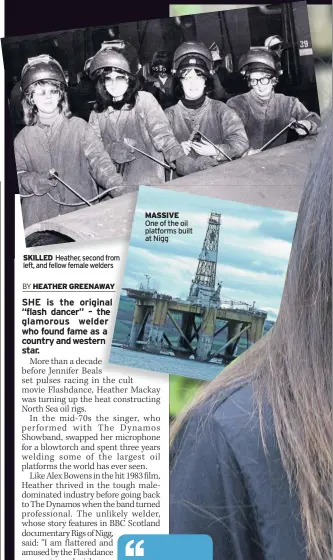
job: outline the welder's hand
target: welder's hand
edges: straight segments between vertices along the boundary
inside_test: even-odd
[[[181,145],[185,154],[185,155],[189,155],[190,152],[192,148],[191,144],[193,144],[189,141],[185,141],[181,143]]]
[[[201,142],[192,141],[191,146],[196,153],[203,156],[215,156],[215,158],[218,154],[217,150],[208,142],[202,138]]]
[[[58,181],[50,175],[48,171],[40,173],[34,172],[26,172],[19,175],[20,184],[27,192],[31,192],[38,196],[41,196],[51,191],[57,185]]]
[[[188,175],[195,172],[199,170],[197,164],[196,165],[196,160],[187,155],[184,155],[175,160],[175,162],[177,174],[181,176]]]
[[[116,141],[113,142],[109,145],[107,150],[110,156],[116,163],[121,164],[133,161],[135,158],[135,154],[134,156],[135,150],[131,146],[126,143],[124,138],[124,140]]]
[[[250,156],[248,155],[253,155],[259,153],[260,153],[260,149],[256,149],[250,148],[241,156],[243,157]]]
[[[118,186],[111,191],[110,192],[110,196],[113,198],[121,196],[129,193],[134,192],[139,190],[139,185],[127,186],[129,185],[121,185],[123,186]]]
[[[109,177],[105,185],[105,188],[108,189],[114,187],[121,187],[124,185],[124,181],[122,175],[118,173],[116,173],[111,177]],[[110,195],[113,196],[112,194],[113,190],[112,192],[111,190]]]
[[[308,134],[310,131],[312,126],[310,121],[306,120],[300,120],[295,123],[295,127],[294,128],[298,135],[301,136],[306,136],[307,134],[307,132],[300,126],[296,126],[299,124],[305,127],[308,131]]]
[[[198,169],[197,170],[199,171],[207,169],[214,166],[218,165],[218,161],[215,159],[211,157],[207,156],[199,156],[195,161]]]

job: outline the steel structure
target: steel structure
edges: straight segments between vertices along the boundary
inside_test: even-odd
[[[194,358],[195,360],[208,362],[220,358],[227,363],[236,357],[238,345],[242,335],[246,335],[248,345],[259,339],[263,334],[265,321],[267,314],[244,302],[221,300],[221,283],[216,284],[216,272],[221,221],[221,214],[212,211],[208,220],[207,230],[199,258],[195,276],[192,282],[187,302],[149,288],[150,277],[146,274],[147,286],[141,283],[138,289],[126,289],[128,296],[136,300],[128,346],[131,350],[141,350],[153,353],[167,353],[179,358]],[[177,341],[171,341],[168,334],[170,330],[178,333]],[[220,340],[216,346],[217,337],[226,330],[226,340]]]
[[[206,307],[175,299],[168,295],[156,292],[150,293],[146,290],[127,288],[126,292],[130,298],[136,300],[129,339],[126,345],[129,349],[143,351],[156,354],[167,353],[176,357],[187,359],[191,357],[196,360],[208,362],[213,359],[221,359],[228,362],[236,357],[238,344],[242,335],[246,335],[248,345],[254,343],[263,336],[265,320],[267,316],[265,312],[251,308],[250,309]],[[178,334],[176,341],[172,341],[167,332],[172,326]],[[226,340],[222,340],[216,345],[218,335],[226,330]]]
[[[196,303],[207,306],[220,306],[220,301],[219,295],[220,291],[220,284],[218,287],[218,293],[215,289],[216,281],[216,272],[218,253],[220,226],[221,228],[221,213],[211,212],[206,233],[205,238],[201,252],[199,256],[198,264],[194,280],[192,282],[187,300],[192,303]]]

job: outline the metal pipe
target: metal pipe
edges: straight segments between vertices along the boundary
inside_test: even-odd
[[[214,338],[220,333],[228,326],[229,322],[227,321],[223,326],[216,330],[213,336]]]
[[[294,61],[295,61],[294,45],[292,44],[291,29],[289,25],[289,17],[288,8],[286,5],[282,5],[282,25],[283,27],[282,36],[284,39],[285,43],[289,45],[288,50],[286,50],[284,58],[284,71],[287,75],[289,83],[292,84],[293,82],[291,59],[291,54],[290,50],[292,48]]]
[[[230,355],[233,356],[236,350],[240,340],[241,336],[240,335],[233,344],[232,347]],[[248,336],[249,331],[246,331],[246,335]]]
[[[171,349],[173,348],[172,344],[169,339],[165,333],[163,333],[163,337],[166,341],[168,345]]]
[[[288,125],[287,125],[271,139],[259,149],[259,152],[261,152],[265,149],[278,138],[287,130],[293,126],[297,122],[296,119],[292,119]]]
[[[150,313],[150,308],[148,307],[144,316],[143,320],[141,324],[137,335],[137,338],[136,343],[137,341],[141,335],[142,332],[145,328],[148,317]]]
[[[55,178],[59,181],[69,190],[79,198],[86,204],[89,206],[92,206],[92,204],[79,193],[64,181],[58,176],[58,174],[55,169],[53,169],[53,168],[49,170],[49,174]]]
[[[201,327],[201,323],[197,326],[195,322],[195,315],[193,315],[192,318],[192,326],[194,330],[194,332],[190,338],[189,341],[192,342],[196,336],[197,340],[198,338]]]
[[[185,341],[188,345],[192,352],[193,354],[194,352],[194,351],[189,341],[185,335],[182,330],[174,319],[169,311],[168,310],[167,314],[175,327],[181,335]]]
[[[249,324],[243,329],[233,337],[230,339],[215,352],[210,356],[209,360],[211,360],[213,358],[232,343],[243,334],[251,328],[251,324]]]
[[[216,145],[209,139],[198,129],[198,131],[197,132],[208,142],[218,151],[224,156],[227,160],[232,161],[232,158],[231,158],[220,148]]]
[[[173,168],[172,166],[160,161],[159,160],[147,153],[143,151],[129,143],[127,139],[124,139],[125,144],[126,144],[138,152],[147,157],[156,163],[160,164],[162,166],[171,171]]]

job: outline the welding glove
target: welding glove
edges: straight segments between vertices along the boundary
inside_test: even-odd
[[[124,181],[122,175],[118,173],[115,173],[113,176],[109,177],[107,181],[106,180],[105,188],[108,189],[114,187],[120,187],[122,188],[124,184]]]
[[[257,154],[258,153],[260,153],[260,149],[249,148],[241,157],[244,157]]]
[[[122,139],[118,141],[114,141],[107,146],[107,150],[110,156],[115,162],[119,164],[123,164],[135,160],[134,149],[130,146],[126,144]]]
[[[196,163],[196,160],[187,155],[184,155],[175,160],[175,162],[177,174],[181,176],[188,175],[192,173],[194,173],[199,170],[199,169]]]
[[[108,195],[109,197],[114,198],[133,192],[137,191],[139,189],[139,185],[135,185],[131,186],[125,185],[122,175],[117,172],[114,176],[110,177],[105,185],[106,189],[112,188],[106,196],[101,198],[101,201],[108,199]]]
[[[307,120],[300,120],[295,123],[294,129],[297,133],[300,136],[304,136],[308,135],[311,131],[312,127],[312,125],[311,121]]]
[[[192,148],[191,143],[190,141],[185,141],[181,143],[181,145],[185,154],[185,155],[189,155],[190,152]]]
[[[48,171],[40,173],[36,172],[26,172],[18,175],[20,184],[27,192],[33,193],[36,195],[41,196],[47,193],[57,186],[57,179],[51,176]]]
[[[202,138],[199,142],[195,141],[191,142],[191,146],[196,153],[202,156],[209,156],[216,157],[219,152],[218,152],[214,146]]]
[[[218,161],[214,158],[207,156],[202,155],[197,158],[196,157],[195,163],[196,161],[197,169],[198,171],[207,169],[214,166],[218,165]]]
[[[127,194],[138,191],[139,189],[139,185],[128,186],[126,185],[122,185],[115,187],[111,192],[110,190],[110,195],[113,199],[114,198]]]

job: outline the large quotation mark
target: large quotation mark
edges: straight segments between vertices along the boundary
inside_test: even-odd
[[[144,540],[139,541],[135,546],[134,548],[133,545],[135,541],[131,540],[126,544],[125,549],[125,556],[139,556],[143,557],[144,555],[144,548],[142,548],[143,543],[144,545]]]

